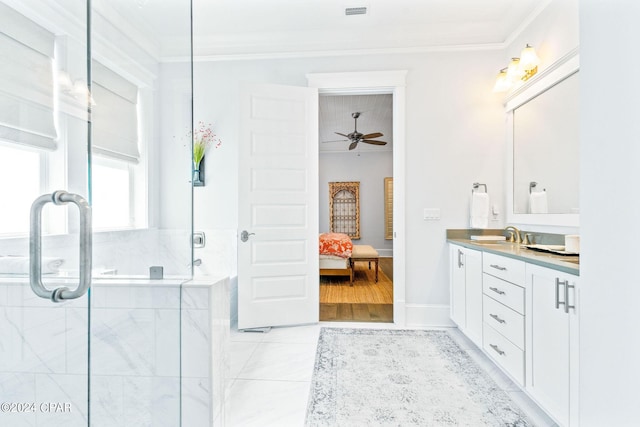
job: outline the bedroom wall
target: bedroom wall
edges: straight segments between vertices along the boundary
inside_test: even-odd
[[[384,240],[384,177],[391,177],[393,173],[392,168],[393,154],[390,150],[380,152],[369,152],[321,153],[319,157],[319,180],[320,232],[329,232],[329,226],[329,182],[350,181],[360,181],[360,240],[354,240],[354,244],[370,245],[377,249],[381,256],[392,256],[393,244],[392,240]]]

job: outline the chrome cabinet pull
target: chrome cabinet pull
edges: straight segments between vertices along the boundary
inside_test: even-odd
[[[500,350],[498,346],[493,344],[490,344],[490,347],[501,356],[502,356],[506,353],[504,351]]]
[[[495,287],[489,287],[490,290],[500,295],[504,295],[505,293],[505,292]]]
[[[498,322],[502,324],[506,323],[507,322],[503,319],[499,318],[499,316],[495,314],[489,314],[490,316],[491,317]]]
[[[459,249],[458,250],[458,268],[462,268],[463,264],[462,259],[463,252]]]
[[[490,267],[497,269],[501,271],[504,271],[508,269],[506,268],[496,264],[491,264]]]
[[[56,302],[78,298],[84,295],[91,285],[92,259],[92,221],[91,208],[87,201],[79,195],[60,190],[53,193],[40,196],[32,203],[30,215],[30,267],[29,271],[30,285],[34,293],[38,296]],[[58,206],[73,202],[78,208],[80,213],[79,254],[79,283],[76,289],[70,290],[66,287],[62,287],[52,290],[46,288],[42,282],[42,236],[41,217],[43,206],[50,202]]]
[[[569,314],[569,309],[576,309],[575,305],[570,305],[569,302],[569,290],[575,288],[575,285],[569,284],[569,280],[565,280],[565,289],[564,296],[565,300],[564,309],[565,313]]]
[[[555,309],[559,309],[560,305],[562,305],[566,307],[564,309],[567,313],[568,311],[566,304],[568,293],[567,289],[568,281],[566,280],[561,282],[559,278],[555,278]],[[560,289],[559,291],[560,285],[565,286],[564,293],[565,301],[560,301]]]

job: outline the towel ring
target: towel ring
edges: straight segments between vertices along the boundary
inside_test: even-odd
[[[531,181],[529,185],[529,194],[531,194],[533,190],[534,189],[535,189],[538,183]],[[543,189],[543,191],[546,191],[546,189]]]
[[[485,184],[483,184],[476,182],[474,184],[473,182],[473,187],[471,191],[473,194],[474,190],[476,190],[481,186],[485,187],[484,188],[484,192],[486,193],[488,192],[487,185]]]

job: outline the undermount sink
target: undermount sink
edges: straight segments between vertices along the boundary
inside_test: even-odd
[[[486,245],[491,244],[508,244],[512,242],[506,242],[506,237],[501,235],[476,235],[469,238],[476,244]]]

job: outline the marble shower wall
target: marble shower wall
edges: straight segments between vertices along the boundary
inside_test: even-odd
[[[89,297],[58,304],[36,297],[25,281],[0,279],[0,403],[15,404],[6,411],[0,411],[0,426],[87,426],[88,416],[87,391],[90,383],[90,417],[92,426],[126,425],[172,427],[181,425],[200,426],[223,425],[224,376],[229,363],[226,358],[229,329],[228,279],[203,279],[196,281],[102,280],[94,281],[91,291],[91,313],[87,308]],[[91,375],[87,376],[89,359]],[[58,279],[56,286],[65,282]]]

